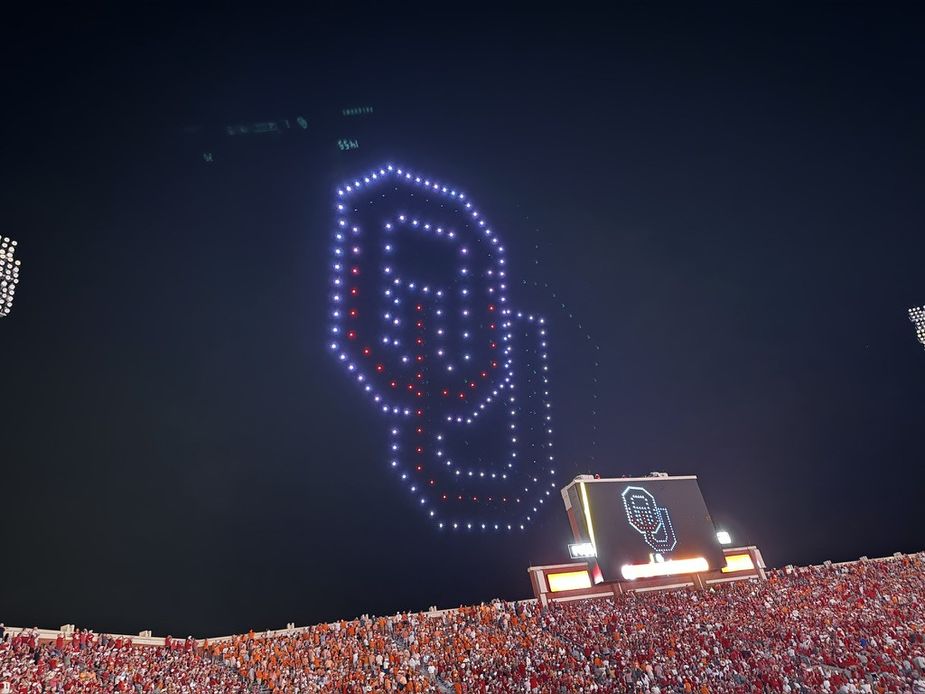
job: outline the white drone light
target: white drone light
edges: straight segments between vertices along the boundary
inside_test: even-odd
[[[0,317],[6,317],[11,311],[16,288],[19,281],[20,260],[13,260],[17,242],[7,237],[0,237]]]
[[[925,306],[910,308],[908,312],[910,320],[915,325],[916,333],[918,339],[925,347]]]

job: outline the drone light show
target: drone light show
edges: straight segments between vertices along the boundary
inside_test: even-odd
[[[423,174],[390,164],[364,173],[337,189],[331,263],[329,351],[383,419],[383,459],[421,512],[440,529],[479,531],[523,531],[556,489],[549,388],[547,326],[544,317],[515,310],[509,303],[505,248],[499,236],[464,192]]]
[[[7,317],[11,311],[17,284],[19,280],[20,261],[14,258],[17,242],[7,237],[0,237],[0,317]]]
[[[914,325],[915,325],[916,335],[920,343],[925,347],[925,306],[909,308],[909,316]]]

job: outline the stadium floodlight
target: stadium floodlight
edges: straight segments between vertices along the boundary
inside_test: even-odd
[[[592,558],[597,556],[595,546],[589,542],[584,543],[570,543],[569,548],[570,558],[575,559]]]
[[[915,326],[918,340],[925,346],[925,306],[910,308],[908,312],[911,320]]]
[[[730,535],[728,531],[717,531],[716,536],[717,540],[720,544],[725,545],[731,544],[732,540]]]
[[[11,312],[16,286],[19,281],[19,271],[20,261],[14,259],[17,242],[7,237],[0,237],[0,317],[6,317]]]

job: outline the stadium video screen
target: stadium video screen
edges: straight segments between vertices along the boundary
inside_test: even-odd
[[[592,482],[584,485],[592,523],[598,563],[605,581],[630,579],[651,575],[668,575],[654,567],[650,574],[646,565],[670,562],[674,570],[667,573],[689,573],[722,568],[725,564],[724,554],[716,538],[714,526],[695,478],[677,479],[647,478]]]

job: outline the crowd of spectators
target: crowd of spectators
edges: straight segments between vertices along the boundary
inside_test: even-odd
[[[246,691],[236,673],[204,656],[207,650],[191,638],[177,641],[167,639],[165,645],[157,647],[135,645],[130,638],[97,635],[88,630],[77,630],[68,635],[60,632],[55,639],[40,642],[37,628],[6,635],[0,642],[0,694],[107,694],[119,692],[160,694],[227,693]]]
[[[435,620],[414,618],[415,635],[436,655],[437,675],[460,691],[623,692],[845,692],[925,692],[925,564],[922,555],[888,562],[860,562],[849,566],[799,569],[790,574],[774,573],[768,582],[747,581],[701,590],[666,591],[554,604],[540,610],[535,604],[496,604],[449,612]]]
[[[352,694],[366,692],[431,692],[438,686],[433,668],[428,669],[433,656],[421,653],[417,644],[406,640],[410,633],[410,623],[404,614],[391,617],[371,618],[367,616],[349,622],[343,621],[296,630],[289,634],[258,638],[252,633],[214,644],[212,657],[238,672],[244,682],[257,684],[273,693],[340,692]]]
[[[772,572],[767,581],[741,581],[705,589],[636,593],[540,606],[535,602],[499,602],[445,611],[343,621],[273,634],[246,634],[201,645],[190,639],[155,648],[82,632],[68,640],[39,645],[28,631],[0,642],[0,682],[10,681],[13,694],[37,692],[266,692],[292,694],[315,692],[441,692],[457,694],[480,692],[632,692],[638,694],[752,692],[851,694],[863,692],[907,692],[925,694],[925,557],[921,554],[890,560]]]

